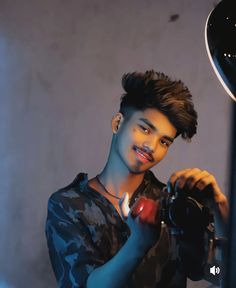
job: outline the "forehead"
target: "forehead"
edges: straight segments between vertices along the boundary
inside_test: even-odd
[[[164,134],[174,138],[176,135],[177,131],[173,124],[170,121],[166,115],[165,115],[157,109],[152,108],[148,108],[143,111],[141,111],[137,110],[133,112],[129,120],[132,123],[141,122],[146,123],[150,122],[156,129],[159,132],[164,135]],[[146,120],[148,121],[144,121],[144,119]]]

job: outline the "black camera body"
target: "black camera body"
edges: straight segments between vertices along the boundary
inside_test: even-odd
[[[183,234],[194,235],[204,232],[211,222],[213,222],[213,215],[210,210],[204,202],[201,191],[192,191],[190,192],[186,189],[180,189],[176,188],[174,189],[169,186],[164,188],[163,192],[162,203],[162,209],[161,216],[162,220],[170,227],[176,228],[179,232]]]

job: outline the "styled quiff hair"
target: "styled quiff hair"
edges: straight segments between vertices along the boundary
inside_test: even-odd
[[[122,78],[122,86],[126,93],[123,94],[121,98],[120,109],[119,111],[123,114],[125,118],[130,116],[133,110],[139,110],[143,111],[148,108],[155,108],[167,116],[169,120],[176,129],[177,131],[177,136],[181,134],[182,138],[190,141],[190,140],[197,130],[197,113],[194,108],[192,100],[192,96],[187,88],[181,80],[174,81],[164,74],[151,70],[144,73],[136,72],[124,74]]]

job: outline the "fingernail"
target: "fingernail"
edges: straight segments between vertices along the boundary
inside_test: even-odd
[[[181,179],[180,178],[177,182],[177,186],[181,189],[183,188],[184,184],[183,180]]]
[[[178,185],[178,186],[181,190],[183,187],[183,182],[180,182]]]

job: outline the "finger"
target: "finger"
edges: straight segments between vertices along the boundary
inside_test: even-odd
[[[181,189],[187,184],[190,179],[194,177],[194,175],[199,174],[197,173],[201,173],[201,170],[197,168],[193,168],[195,169],[192,169],[186,172],[179,176],[179,177],[176,182],[178,185],[177,187]]]
[[[203,190],[204,189],[209,185],[213,194],[214,199],[217,204],[218,200],[219,202],[222,201],[220,200],[225,198],[225,196],[222,192],[214,176],[210,174],[210,175],[205,177],[198,181],[195,187],[199,189],[199,190]]]
[[[200,171],[202,171],[198,168],[187,168],[189,169],[185,169],[177,171],[171,175],[171,176],[168,182],[170,182],[173,188],[175,187],[176,181],[184,181],[184,176],[185,174],[189,172],[192,173],[196,173]],[[178,187],[179,185],[181,183],[178,183]],[[183,178],[180,177],[182,177],[183,175]]]
[[[202,190],[206,188],[206,186],[211,185],[212,187],[216,185],[216,183],[215,179],[213,175],[210,174],[206,176],[201,178],[198,182],[197,182],[195,187],[199,189],[200,190]]]
[[[192,168],[187,168],[189,169],[185,169],[177,171],[171,175],[168,181],[172,187],[173,189],[174,187],[176,182],[179,177],[188,171],[192,170]]]
[[[127,219],[130,209],[129,206],[129,197],[128,193],[124,192],[120,200],[119,201],[119,206],[122,218],[125,219]]]
[[[210,175],[208,171],[204,170],[201,171],[197,173],[191,174],[187,176],[186,184],[190,191],[191,190],[192,190],[197,183],[203,178]]]

